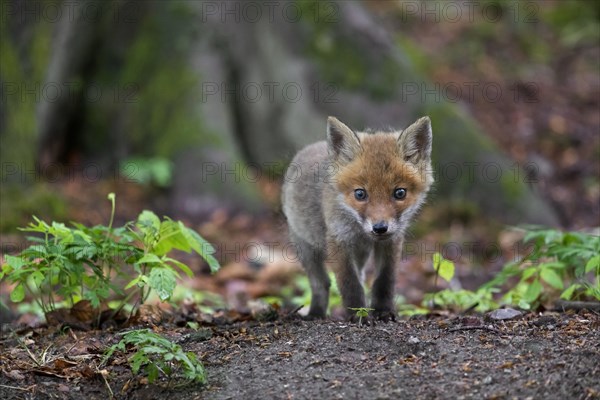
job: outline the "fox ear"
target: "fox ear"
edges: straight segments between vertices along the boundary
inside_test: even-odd
[[[336,118],[330,116],[327,120],[327,140],[329,152],[334,158],[336,160],[344,163],[352,161],[361,149],[360,141],[355,132]]]
[[[432,131],[430,118],[427,116],[419,119],[403,131],[402,131],[398,140],[398,145],[405,160],[414,163],[416,163],[422,160],[427,160],[431,158],[432,136]]]

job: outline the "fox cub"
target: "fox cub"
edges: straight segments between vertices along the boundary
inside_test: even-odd
[[[288,221],[291,239],[295,244],[301,261],[308,274],[312,293],[309,317],[325,317],[328,305],[330,281],[325,268],[325,262],[331,264],[348,316],[352,314],[348,309],[366,307],[365,296],[362,284],[364,263],[372,252],[376,269],[371,304],[376,318],[386,320],[395,319],[394,293],[395,281],[395,268],[400,255],[404,234],[411,220],[422,204],[433,181],[431,162],[432,132],[430,119],[424,116],[402,131],[365,133],[354,131],[333,117],[327,119],[327,140],[309,145],[296,155],[287,171],[282,193],[283,211]]]

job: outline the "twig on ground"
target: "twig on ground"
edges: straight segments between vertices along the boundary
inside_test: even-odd
[[[103,371],[98,371],[97,369],[97,372],[102,378],[109,392],[109,398],[112,399],[114,398],[114,394],[107,380]]]
[[[480,326],[469,326],[459,327],[448,329],[448,332],[462,331],[465,330],[485,330],[493,332],[498,334],[502,334],[502,332],[495,328],[488,326],[482,325],[478,325]]]
[[[592,311],[600,312],[600,302],[587,301],[572,301],[560,300],[555,302],[555,311],[575,310],[579,311],[585,309]]]
[[[12,386],[0,384],[0,387],[15,390],[26,391],[30,391],[34,385],[33,386],[29,386],[24,388]]]
[[[287,315],[289,316],[299,313],[297,312],[305,306],[301,305],[297,307],[290,311]]]

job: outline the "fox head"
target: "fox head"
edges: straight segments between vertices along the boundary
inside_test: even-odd
[[[352,216],[374,240],[385,240],[403,234],[413,216],[423,203],[433,180],[431,164],[432,131],[429,117],[422,117],[402,131],[392,132],[357,133],[334,117],[329,117],[327,123],[327,138],[328,150],[333,170],[332,183],[337,189],[339,202],[343,210]]]

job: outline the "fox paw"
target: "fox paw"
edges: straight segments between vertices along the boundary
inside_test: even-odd
[[[303,318],[304,320],[309,321],[322,320],[326,318],[326,315],[323,313],[316,313],[318,312],[313,313],[309,312],[307,315],[303,316]]]
[[[396,322],[397,318],[397,314],[393,311],[387,310],[376,310],[372,313],[375,320],[386,322]]]

